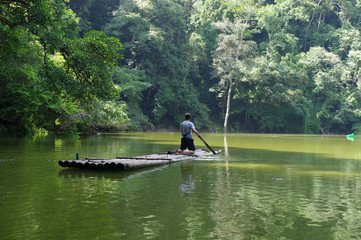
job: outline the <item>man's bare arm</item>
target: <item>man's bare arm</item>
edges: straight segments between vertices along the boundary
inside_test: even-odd
[[[192,128],[192,130],[195,134],[196,133],[197,136],[200,137],[200,133],[194,128]]]

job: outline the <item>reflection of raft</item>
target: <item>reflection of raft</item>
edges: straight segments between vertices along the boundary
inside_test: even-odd
[[[118,157],[115,159],[93,158],[86,158],[82,160],[66,160],[58,162],[60,166],[65,167],[87,169],[118,169],[122,170],[129,169],[143,168],[148,167],[160,165],[192,159],[199,157],[213,155],[212,153],[200,149],[196,151],[194,155],[177,154],[163,153],[158,153],[149,155],[132,157]]]

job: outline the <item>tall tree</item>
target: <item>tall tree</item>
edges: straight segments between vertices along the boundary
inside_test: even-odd
[[[235,84],[241,80],[241,75],[247,68],[247,63],[254,55],[257,49],[257,45],[254,41],[245,39],[245,32],[250,26],[250,21],[255,12],[256,9],[260,2],[251,0],[245,0],[237,3],[235,6],[232,1],[229,6],[232,7],[236,15],[236,19],[233,23],[228,20],[214,24],[215,27],[221,32],[218,37],[217,42],[217,47],[214,58],[214,66],[217,73],[221,79],[221,83],[225,88],[227,93],[226,108],[224,120],[223,133],[227,132],[228,121],[230,113],[230,107],[232,95],[232,91]]]

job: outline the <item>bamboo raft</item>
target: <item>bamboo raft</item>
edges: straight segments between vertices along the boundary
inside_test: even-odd
[[[87,158],[79,160],[63,160],[58,162],[61,167],[77,168],[84,169],[97,169],[122,170],[142,168],[161,165],[176,162],[193,159],[205,156],[209,156],[214,155],[211,153],[204,150],[199,149],[192,155],[181,154],[167,153],[158,153],[149,155],[132,157],[116,157],[115,159],[97,158]],[[221,151],[216,151],[217,154]]]

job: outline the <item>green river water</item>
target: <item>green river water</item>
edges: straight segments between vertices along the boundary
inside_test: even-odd
[[[216,150],[223,150],[220,155],[139,170],[117,171],[104,171],[67,169],[59,166],[57,161],[74,159],[77,152],[81,158],[90,157],[114,158],[118,156],[136,156],[172,150],[178,146],[180,133],[116,133],[91,136],[63,137],[40,135],[30,137],[0,136],[0,239],[165,239],[227,239],[231,240],[242,239],[361,239],[361,136],[351,141],[342,136],[268,135],[238,134],[202,134],[206,141]],[[199,139],[195,139],[196,148],[206,148]]]

